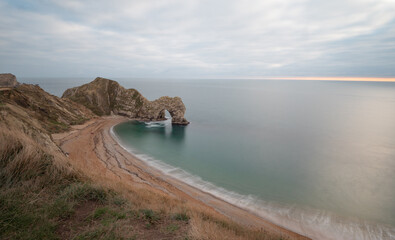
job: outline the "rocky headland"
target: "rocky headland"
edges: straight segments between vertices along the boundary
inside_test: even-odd
[[[0,74],[0,87],[4,88],[5,87],[14,87],[18,85],[20,83],[18,83],[16,78],[15,75],[14,75],[10,73],[2,73],[4,74]]]
[[[116,114],[145,121],[156,121],[165,120],[165,109],[169,112],[172,118],[172,123],[179,125],[186,125],[190,123],[184,117],[186,109],[185,106],[180,97],[171,97],[165,96],[150,102],[135,89],[126,89],[115,81],[99,77],[93,81],[84,85],[66,90],[61,98],[68,99],[83,105],[91,110],[96,114],[100,116]]]
[[[15,126],[20,129],[27,131],[34,129],[48,133],[54,133],[64,131],[69,129],[70,125],[81,124],[88,120],[96,116],[92,111],[85,107],[68,99],[63,99],[50,94],[46,92],[37,85],[27,84],[18,84],[11,88],[3,88],[0,92],[0,118],[2,123],[9,126]]]

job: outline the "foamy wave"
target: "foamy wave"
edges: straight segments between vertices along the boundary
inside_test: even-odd
[[[167,118],[166,116],[166,120],[162,121],[157,121],[143,122],[146,126],[146,128],[158,128],[165,127],[171,125],[171,118]]]
[[[202,179],[198,176],[192,174],[180,168],[174,167],[159,160],[153,158],[145,154],[140,153],[134,149],[125,146],[120,139],[111,128],[111,133],[114,139],[126,150],[148,165],[165,174],[196,188],[253,213],[275,224],[295,232],[313,239],[336,240],[344,239],[345,240],[395,240],[395,228],[385,225],[372,223],[367,221],[344,218],[327,211],[307,208],[302,208],[297,206],[287,205],[264,201],[252,195],[242,195],[235,192],[224,189]]]

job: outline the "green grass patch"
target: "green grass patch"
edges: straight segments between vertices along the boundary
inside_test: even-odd
[[[175,224],[171,224],[167,226],[166,229],[167,232],[172,233],[178,230],[179,228],[179,226]]]
[[[87,231],[77,236],[75,239],[80,240],[93,240],[97,239],[106,240],[113,240],[122,239],[121,237],[117,236],[114,229],[110,227],[100,227],[100,228]]]
[[[75,120],[70,122],[71,125],[79,125],[85,123],[88,119],[81,117],[79,117],[79,118]]]
[[[57,232],[58,226],[64,221],[72,221],[79,206],[86,201],[95,201],[103,205],[94,210],[89,218],[89,222],[78,222],[72,228],[84,226],[88,227],[90,221],[99,221],[97,227],[87,232],[84,232],[75,239],[119,239],[111,229],[118,220],[127,218],[127,212],[107,199],[111,196],[103,189],[86,184],[76,182],[59,189],[48,187],[37,193],[36,191],[26,192],[27,188],[20,187],[9,190],[0,187],[0,239],[61,239]]]
[[[114,196],[112,200],[112,203],[117,206],[121,206],[125,205],[127,201],[124,199],[120,197],[116,196]]]
[[[55,119],[50,119],[52,118],[48,119],[48,123],[47,128],[51,133],[55,133],[65,131],[69,129],[70,127],[70,126],[64,123],[56,121]]]
[[[28,201],[29,199],[21,194],[13,194],[1,192],[0,195],[0,239],[58,239],[58,238],[55,232],[56,224],[49,219],[43,208],[39,206],[35,206]]]
[[[117,221],[122,219],[126,219],[127,215],[123,210],[108,206],[103,206],[105,207],[101,207],[97,208],[89,218],[91,221],[100,220],[101,224],[104,226],[108,226],[113,223]]]
[[[140,211],[143,215],[145,219],[149,221],[150,224],[154,224],[156,221],[160,220],[160,216],[152,210],[150,209],[144,209],[140,210]]]
[[[61,193],[61,197],[68,200],[74,200],[79,202],[86,201],[96,201],[100,203],[106,203],[108,199],[108,195],[106,191],[99,187],[95,187],[91,185],[79,183],[76,183],[71,185],[64,189],[65,190]]]
[[[93,219],[99,219],[109,211],[109,208],[107,207],[104,207],[96,209],[93,215]]]
[[[176,220],[180,221],[184,221],[188,222],[190,218],[186,213],[177,213],[175,214],[174,214],[173,218]]]
[[[71,218],[75,211],[75,205],[73,202],[69,202],[64,199],[56,199],[53,204],[51,204],[48,208],[48,215],[51,219],[52,218],[66,219]]]

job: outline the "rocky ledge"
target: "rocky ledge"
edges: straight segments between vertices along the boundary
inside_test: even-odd
[[[186,109],[185,106],[180,97],[171,97],[165,96],[153,101],[149,101],[144,97],[135,89],[126,89],[120,85],[115,81],[99,77],[93,81],[84,85],[66,90],[61,98],[67,98],[83,105],[90,109],[99,116],[113,114],[126,116],[130,118],[135,118],[147,121],[156,121],[165,120],[165,109],[169,112],[172,118],[172,124],[182,125],[186,125],[190,123],[184,117]]]
[[[10,73],[2,73],[4,74],[0,74],[0,87],[14,87],[18,85],[19,85],[15,76],[16,75],[14,75]]]

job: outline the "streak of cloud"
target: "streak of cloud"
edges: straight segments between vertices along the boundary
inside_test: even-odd
[[[179,0],[129,1],[108,1],[94,0],[80,1],[70,0],[66,1],[48,0],[28,1],[18,0],[8,1],[0,0],[0,72],[11,72],[23,76],[75,76],[174,77],[197,78],[203,77],[252,76],[395,76],[395,1],[381,0],[349,0],[317,1],[299,0],[277,1],[273,0],[261,1],[183,1]]]

